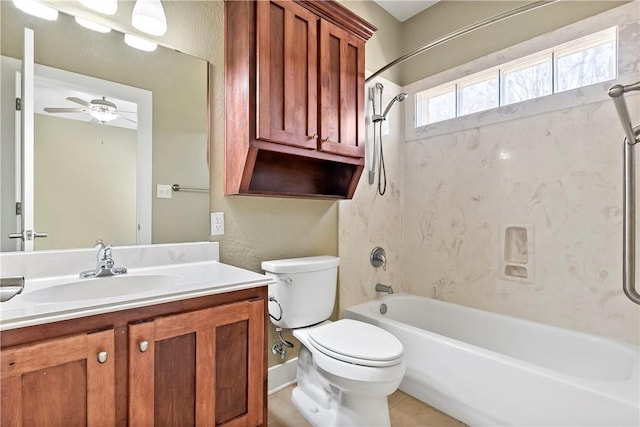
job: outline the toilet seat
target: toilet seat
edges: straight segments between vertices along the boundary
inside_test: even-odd
[[[308,332],[309,342],[315,349],[328,356],[341,361],[362,366],[377,367],[385,367],[397,365],[402,362],[403,347],[399,340],[390,333],[379,327],[366,323],[350,319],[344,319],[314,328]]]

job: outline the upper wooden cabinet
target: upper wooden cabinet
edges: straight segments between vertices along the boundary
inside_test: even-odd
[[[226,139],[226,194],[253,194],[301,197],[351,198],[364,166],[364,43],[376,29],[334,1],[313,2],[284,0],[256,1],[231,0],[225,3]]]
[[[320,31],[320,150],[341,155],[364,158],[364,42],[352,34],[321,19]]]
[[[318,135],[317,120],[317,43],[317,16],[295,3],[288,1],[258,1],[257,6],[257,70],[258,114],[257,139],[292,145],[304,148],[315,149]]]

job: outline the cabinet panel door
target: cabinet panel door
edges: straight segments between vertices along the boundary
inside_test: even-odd
[[[257,49],[257,138],[304,148],[317,149],[317,16],[291,1],[256,1]]]
[[[1,421],[2,426],[37,426],[50,425],[79,426],[104,426],[115,425],[115,386],[114,335],[113,329],[95,333],[85,334],[6,349],[2,353],[1,380],[2,384],[1,395],[2,404]]]
[[[364,157],[364,41],[326,21],[320,20],[320,150],[327,152],[354,157]]]
[[[180,426],[221,425],[256,426],[261,424],[263,419],[263,373],[264,337],[263,300],[239,302],[222,306],[159,318],[147,323],[136,324],[129,327],[130,348],[129,363],[130,369],[129,388],[129,424],[139,426],[167,425]]]

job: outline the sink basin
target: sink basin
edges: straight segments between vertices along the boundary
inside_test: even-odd
[[[102,299],[142,293],[172,285],[176,280],[178,276],[172,275],[130,275],[126,274],[120,276],[80,279],[62,284],[24,293],[21,298],[25,300],[42,303],[50,303]]]

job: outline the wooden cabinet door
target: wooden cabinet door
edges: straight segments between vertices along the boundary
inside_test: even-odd
[[[144,323],[129,325],[129,426],[219,426],[255,426],[263,424],[263,392],[264,323],[263,300],[239,302],[207,309],[164,317]]]
[[[1,426],[115,426],[115,390],[114,335],[113,329],[99,332],[79,335],[10,348],[2,351],[1,382]]]
[[[256,99],[257,107],[257,138],[289,145],[313,149],[317,149],[317,24],[318,18],[306,9],[289,0],[256,1],[257,51],[257,88]]]
[[[325,152],[354,157],[364,157],[364,41],[342,29],[326,21],[320,20],[320,149]]]

